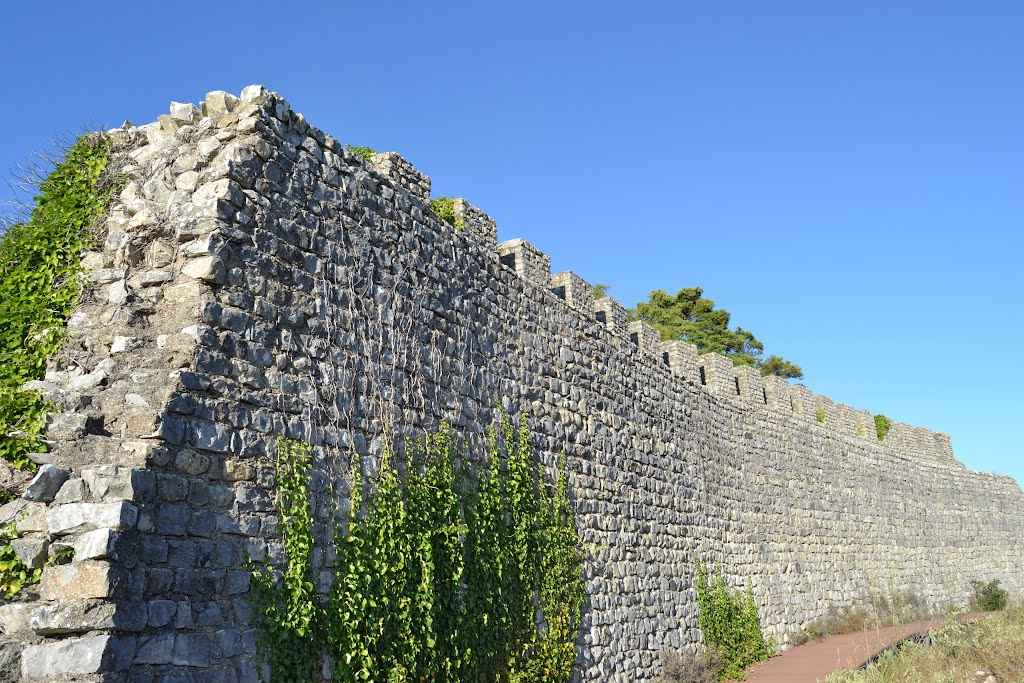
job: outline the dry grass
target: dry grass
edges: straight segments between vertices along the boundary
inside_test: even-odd
[[[1001,612],[994,613],[980,621],[965,625],[952,621],[934,631],[934,643],[930,645],[910,643],[882,654],[876,662],[867,669],[835,673],[826,678],[826,683],[970,683],[975,681],[994,680],[1000,683],[1018,683],[1024,680],[1024,606],[1015,605]]]
[[[662,671],[655,683],[718,683],[720,674],[724,668],[724,664],[721,654],[713,647],[700,654],[689,654],[683,655],[668,649],[662,651],[661,656]]]
[[[932,614],[926,602],[921,596],[911,593],[897,593],[890,599],[883,596],[876,596],[868,600],[862,605],[833,608],[829,614],[814,621],[803,632],[790,637],[789,642],[795,646],[837,635],[912,622],[929,618]]]

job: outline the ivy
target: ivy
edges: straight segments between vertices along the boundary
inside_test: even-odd
[[[19,533],[15,529],[15,521],[0,527],[0,600],[9,600],[19,593],[25,586],[31,585],[39,582],[41,575],[41,569],[32,569],[23,564],[14,551],[11,542],[19,537]]]
[[[48,406],[36,393],[21,390],[26,381],[43,379],[47,360],[61,348],[65,338],[65,322],[80,294],[81,251],[94,243],[96,227],[105,211],[116,185],[106,172],[111,143],[104,135],[91,134],[80,137],[49,176],[42,182],[29,221],[9,227],[0,244],[0,409],[0,459],[18,468],[30,469],[35,466],[26,454],[45,449],[40,439]]]
[[[315,681],[326,660],[335,681],[422,681],[513,682],[568,681],[576,658],[575,645],[585,600],[580,551],[563,463],[553,484],[548,486],[531,448],[525,423],[515,426],[504,418],[490,432],[488,452],[475,469],[459,452],[457,438],[447,425],[423,441],[406,441],[402,456],[385,452],[377,477],[368,480],[357,457],[350,512],[333,530],[334,570],[330,588],[323,594],[313,588],[321,567],[314,566],[314,526],[309,486],[311,450],[307,444],[283,439],[278,448],[278,506],[287,560],[276,570],[254,565],[252,598],[261,648],[274,681]]]
[[[455,198],[443,196],[437,198],[430,201],[431,208],[437,216],[459,231],[464,230],[466,226],[464,220],[456,218],[455,209]]]
[[[760,626],[755,603],[749,584],[745,592],[731,591],[725,586],[721,570],[709,581],[706,566],[698,562],[697,571],[698,621],[706,644],[717,648],[722,656],[724,667],[719,676],[720,680],[744,680],[743,670],[754,663],[768,659],[772,654]]]

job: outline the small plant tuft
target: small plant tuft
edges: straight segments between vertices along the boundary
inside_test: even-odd
[[[373,154],[376,154],[376,150],[370,147],[364,146],[360,146],[346,145],[345,149],[349,150],[361,157],[368,163],[372,163]]]
[[[816,418],[818,422],[824,424],[826,417],[826,413],[824,409],[818,409],[816,412]]]

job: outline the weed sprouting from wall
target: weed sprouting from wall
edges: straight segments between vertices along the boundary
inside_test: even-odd
[[[87,134],[79,138],[68,150],[64,158],[40,185],[29,220],[10,226],[0,243],[0,407],[0,459],[18,468],[32,468],[33,464],[26,454],[45,448],[40,439],[48,406],[37,394],[21,390],[25,381],[43,379],[47,360],[64,344],[65,321],[79,297],[80,251],[93,243],[97,224],[104,213],[118,181],[107,169],[112,140],[101,134]]]
[[[346,145],[345,149],[349,150],[363,158],[368,163],[372,163],[373,156],[376,152],[376,150],[370,147],[364,146],[360,146]]]
[[[767,659],[772,654],[760,626],[757,610],[750,587],[744,592],[730,590],[725,586],[721,570],[709,581],[706,566],[698,562],[696,586],[699,610],[698,619],[706,647],[716,647],[721,655],[723,667],[719,676],[721,680],[731,679],[744,680],[743,670],[751,664]]]
[[[581,570],[581,558],[564,467],[553,486],[546,485],[523,423],[517,429],[505,419],[491,432],[490,451],[478,475],[471,475],[469,462],[458,458],[455,435],[447,425],[421,443],[410,443],[404,457],[385,455],[376,479],[360,478],[361,467],[357,458],[351,512],[346,523],[336,526],[333,540],[337,551],[333,584],[326,596],[313,588],[320,567],[314,566],[314,522],[308,484],[311,450],[305,443],[282,439],[278,453],[278,503],[286,560],[278,570],[253,565],[252,599],[261,649],[274,681],[315,681],[326,659],[334,681],[566,681],[570,677],[585,596]]]
[[[465,229],[465,221],[457,218],[455,212],[455,198],[441,196],[430,201],[430,206],[436,215],[457,230],[461,230]]]
[[[891,419],[882,414],[878,414],[874,416],[874,421],[877,437],[879,442],[883,441],[891,426]]]

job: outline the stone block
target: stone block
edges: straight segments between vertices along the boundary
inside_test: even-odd
[[[129,668],[133,660],[135,644],[135,637],[103,635],[74,639],[67,639],[56,642],[29,646],[23,651],[21,673],[25,679],[38,679],[52,676],[67,675],[81,675],[120,672]]]
[[[77,598],[116,598],[129,588],[128,573],[105,562],[91,560],[64,565],[52,565],[44,568],[40,584],[40,595],[47,600],[63,600]]]
[[[134,526],[138,518],[138,508],[130,502],[114,502],[110,503],[73,503],[49,508],[45,514],[51,535],[60,536],[99,528],[128,529]]]
[[[68,480],[70,473],[51,464],[45,464],[40,468],[32,481],[22,495],[25,500],[37,502],[49,502],[53,501],[61,487]]]

